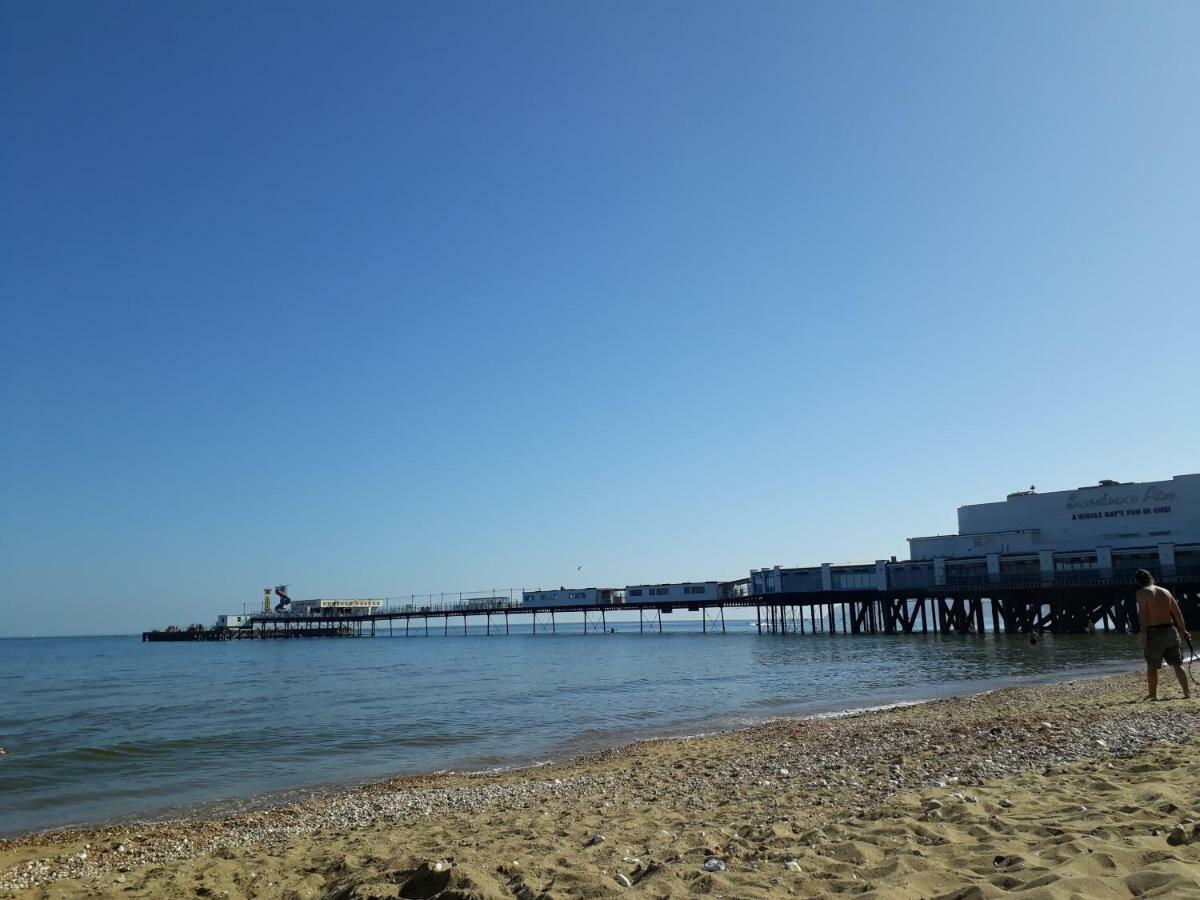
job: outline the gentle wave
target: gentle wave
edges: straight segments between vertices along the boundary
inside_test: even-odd
[[[635,740],[721,731],[785,715],[844,715],[872,707],[917,701],[939,694],[972,693],[1006,683],[1117,671],[1136,656],[1136,640],[1113,636],[1048,637],[1037,645],[1000,635],[977,638],[760,635],[752,627],[705,635],[674,624],[666,634],[638,634],[635,628],[598,640],[576,634],[429,638],[149,646],[127,638],[9,640],[0,656],[0,679],[19,684],[9,688],[0,733],[6,756],[0,756],[0,834],[68,824],[150,818],[189,809],[245,808],[284,797],[395,775],[512,767]]]

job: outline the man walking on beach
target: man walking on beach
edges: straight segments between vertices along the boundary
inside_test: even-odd
[[[1185,626],[1179,606],[1171,592],[1155,584],[1151,572],[1140,568],[1135,575],[1139,587],[1137,594],[1139,618],[1141,627],[1141,643],[1147,665],[1148,700],[1157,700],[1158,670],[1165,659],[1173,668],[1182,688],[1185,699],[1191,697],[1187,676],[1183,668],[1180,635],[1190,641],[1190,634]]]

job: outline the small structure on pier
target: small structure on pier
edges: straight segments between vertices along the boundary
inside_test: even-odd
[[[291,615],[296,616],[337,616],[369,614],[379,611],[383,605],[383,599],[367,598],[361,599],[321,599],[299,600],[291,602]]]
[[[624,602],[623,592],[616,588],[568,588],[562,587],[557,590],[528,590],[522,592],[522,606],[526,608],[555,608],[569,606],[609,606],[618,605]]]

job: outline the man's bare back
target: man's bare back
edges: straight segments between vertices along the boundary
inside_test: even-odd
[[[1139,605],[1139,614],[1144,617],[1147,626],[1175,624],[1182,632],[1186,632],[1177,602],[1170,591],[1156,584],[1141,588],[1136,592]]]

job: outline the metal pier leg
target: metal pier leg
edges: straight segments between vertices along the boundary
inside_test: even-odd
[[[486,615],[486,629],[485,634],[490,637],[490,624],[491,614],[489,611]]]
[[[842,633],[845,634],[847,633],[847,616],[846,603],[840,604],[841,608],[842,629]]]
[[[606,612],[602,606],[601,610],[602,622],[602,629],[603,633],[607,633]]]
[[[991,597],[990,599],[991,614],[993,625],[993,632],[997,634],[1000,630],[999,612],[996,597]]]
[[[465,637],[467,634],[467,624],[468,616],[464,611],[463,618],[463,633]]]
[[[448,636],[448,626],[449,616],[448,612],[444,614],[444,636]]]
[[[639,607],[639,633],[644,633],[644,610]]]
[[[762,632],[762,613],[761,606],[756,605],[756,613],[757,629],[759,634],[763,633]]]
[[[552,633],[556,633],[555,614],[553,609],[551,609],[552,629]],[[586,613],[585,615],[585,632],[586,630]]]
[[[723,604],[718,608],[720,609],[721,623],[721,627],[722,633],[726,633],[725,619],[724,612],[724,608]]]
[[[701,609],[702,615],[702,633],[707,633],[707,611],[703,608]]]
[[[510,632],[509,614],[506,609],[505,614],[505,627],[506,631],[505,632],[507,636]]]
[[[829,633],[832,635],[837,633],[836,620],[833,603],[832,602],[828,604],[829,622]]]
[[[427,615],[424,620],[425,626],[425,636],[428,637],[429,635],[429,618]]]

